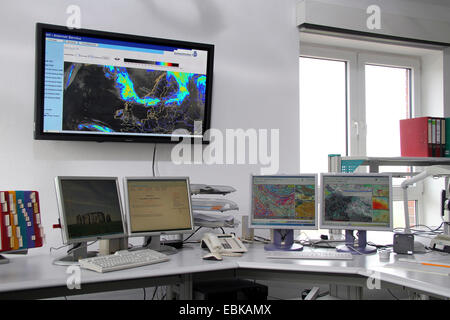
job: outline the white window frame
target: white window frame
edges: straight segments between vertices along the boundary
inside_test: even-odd
[[[357,92],[358,92],[357,88],[353,88],[354,82],[350,79],[356,79],[357,75],[357,55],[353,52],[330,47],[317,46],[313,45],[306,45],[302,44],[300,47],[300,57],[319,58],[330,60],[341,61],[346,62],[346,73],[347,77],[346,82],[346,86],[347,90],[346,94],[347,100],[347,114],[354,104],[355,106],[358,99]],[[348,155],[352,155],[351,149],[352,151],[351,139],[347,139],[346,143]],[[350,116],[348,113],[347,118],[347,127],[350,128],[351,123],[349,122]],[[351,134],[349,130],[345,135]]]
[[[422,115],[420,102],[421,82],[421,66],[420,59],[415,57],[403,55],[365,51],[357,49],[338,48],[329,46],[301,43],[300,46],[300,57],[317,58],[322,59],[342,61],[346,62],[347,74],[347,119],[348,137],[347,141],[348,147],[347,151],[349,156],[366,156],[366,140],[367,128],[365,119],[366,115],[365,78],[365,65],[370,64],[397,67],[401,67],[411,69],[411,89],[412,117],[417,117]],[[414,186],[408,188],[408,200],[413,201],[417,201],[416,222],[420,223],[420,213],[423,207],[423,182],[419,182]],[[400,187],[393,187],[393,201],[399,201],[403,200],[403,195]]]
[[[362,155],[366,155],[366,145],[365,140],[367,132],[366,121],[366,108],[365,104],[366,100],[365,93],[365,65],[370,64],[391,67],[399,67],[411,69],[412,99],[412,117],[416,117],[421,115],[421,108],[420,103],[421,99],[420,95],[421,85],[421,75],[420,60],[417,58],[387,54],[382,54],[378,53],[374,54],[357,52],[357,71],[357,80],[355,86],[359,93],[357,105],[362,107],[355,111],[355,113],[351,112],[351,119],[352,123],[358,123],[358,127],[360,127],[360,134],[362,135],[362,139],[355,137],[358,144],[354,146],[356,150],[356,154]],[[352,131],[353,136],[357,134]]]

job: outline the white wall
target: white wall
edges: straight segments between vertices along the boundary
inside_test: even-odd
[[[45,141],[33,141],[35,43],[35,22],[65,25],[68,16],[65,12],[68,5],[75,4],[81,7],[83,28],[209,43],[215,44],[215,67],[212,106],[212,126],[219,129],[232,128],[280,128],[280,172],[298,172],[298,33],[295,21],[295,11],[297,0],[146,0],[119,1],[115,0],[80,1],[40,0],[17,0],[2,3],[0,24],[1,62],[0,93],[1,100],[0,133],[2,147],[0,153],[0,190],[36,190],[40,192],[42,218],[47,236],[46,248],[33,250],[29,253],[48,252],[49,247],[62,245],[59,231],[51,229],[51,225],[57,222],[57,209],[53,180],[56,175],[77,175],[136,176],[151,175],[152,144],[141,144]],[[170,161],[171,145],[158,145],[159,170],[162,175],[188,175],[194,183],[228,184],[235,186],[238,191],[230,197],[240,204],[242,214],[247,214],[249,205],[249,176],[251,172],[259,173],[259,165],[175,166]]]
[[[421,57],[422,69],[422,78],[421,103],[423,115],[440,117],[444,116],[444,78],[443,65],[444,67],[443,51],[432,54],[425,55]],[[419,223],[431,226],[439,226],[442,220],[440,216],[441,204],[440,196],[441,192],[444,188],[444,178],[434,179],[429,178],[424,181],[423,198],[423,205],[419,207]]]

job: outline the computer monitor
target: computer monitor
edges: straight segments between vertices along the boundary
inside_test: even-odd
[[[36,66],[35,139],[134,142],[176,143],[183,137],[204,139],[206,131],[210,128],[214,57],[214,45],[208,44],[83,29],[70,29],[66,27],[37,23],[36,28]]]
[[[299,244],[294,243],[294,229],[315,230],[318,226],[317,220],[318,202],[317,181],[319,177],[315,174],[303,174],[299,175],[259,176],[255,175],[251,177],[251,191],[252,197],[250,222],[253,228],[266,228],[273,229],[273,243],[264,246],[266,250],[302,250],[303,247]]]
[[[87,242],[103,239],[113,239],[126,237],[126,229],[124,223],[118,182],[118,178],[114,177],[56,177],[55,182],[61,228],[62,232],[63,243],[74,245],[70,251],[77,254],[62,258],[63,262],[69,262],[92,255],[87,253]]]
[[[392,194],[392,176],[388,174],[361,173],[349,174],[340,173],[336,174],[321,174],[321,192],[320,229],[342,229],[346,230],[346,244],[336,247],[338,251],[350,252],[354,254],[362,254],[375,252],[377,248],[367,245],[367,230],[382,231],[393,231]],[[353,234],[354,230],[358,230],[358,246],[355,247]]]
[[[129,236],[145,236],[144,246],[157,250],[162,250],[160,243],[160,235],[180,234],[190,232],[192,232],[194,227],[191,203],[189,177],[125,177],[124,183],[127,223]]]

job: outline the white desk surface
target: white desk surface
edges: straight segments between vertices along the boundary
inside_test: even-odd
[[[297,259],[272,259],[266,258],[266,254],[263,245],[258,244],[248,245],[249,251],[245,255],[235,260],[238,264],[240,268],[281,271],[297,271],[312,272],[327,273],[350,274],[358,274],[361,269],[365,270],[369,262],[373,260],[378,261],[378,256],[374,257],[369,256],[365,257],[355,255],[353,260],[319,260]],[[312,249],[306,246],[303,251],[317,251],[332,250],[330,249]]]
[[[360,255],[354,255],[352,260],[306,260],[284,259],[269,259],[265,257],[263,246],[259,245],[249,245],[249,252],[242,257],[236,260],[240,268],[268,270],[318,272],[318,273],[355,274],[367,277],[379,277],[379,280],[425,292],[445,297],[450,298],[450,268],[442,268],[430,266],[423,266],[399,261],[399,259],[404,259],[431,260],[436,258],[445,259],[446,263],[450,264],[450,255],[433,252],[425,254],[417,254],[413,256],[395,254],[391,253],[389,261],[380,261],[378,254]],[[313,249],[305,246],[304,251],[325,250],[333,250],[331,249]]]
[[[370,266],[366,272],[369,275],[374,272],[378,272],[382,281],[384,281],[401,286],[405,286],[412,289],[433,293],[445,297],[450,298],[450,268],[446,268],[433,266],[426,266],[400,261],[398,259],[423,260],[432,260],[436,258],[442,259],[446,264],[450,264],[450,255],[443,256],[443,254],[435,252],[424,254],[415,254],[414,256],[396,255],[392,256],[390,263],[383,266],[378,266],[376,265]],[[364,274],[363,270],[360,274]]]
[[[397,260],[407,256],[392,254],[389,262],[381,262],[377,254],[361,256],[356,255],[353,260],[308,260],[286,259],[266,259],[263,245],[259,244],[246,245],[249,250],[241,257],[228,257],[224,256],[222,261],[203,260],[202,256],[208,252],[196,244],[187,244],[182,250],[171,256],[170,261],[142,267],[112,272],[103,274],[83,269],[81,273],[81,283],[97,283],[124,280],[181,275],[215,271],[238,269],[269,271],[285,271],[304,272],[322,274],[370,276],[377,271],[381,280],[432,294],[450,298],[450,276],[434,272],[436,267],[417,266],[406,263],[408,269],[392,267],[392,263],[398,263]],[[68,277],[66,273],[67,267],[53,265],[52,262],[56,255],[23,256],[7,255],[11,262],[0,266],[0,292],[65,286]],[[434,253],[424,255],[416,255],[416,259],[431,257]],[[305,246],[305,250],[331,250],[329,249],[312,249]],[[413,266],[417,270],[412,270]]]
[[[202,259],[202,256],[208,252],[199,249],[196,245],[187,245],[177,253],[170,256],[170,261],[141,267],[111,272],[105,273],[99,273],[89,270],[81,269],[81,285],[89,283],[97,283],[122,280],[138,279],[152,277],[159,277],[184,274],[188,274],[207,271],[215,271],[232,269],[237,268],[237,264],[232,261],[221,261],[221,263]],[[67,267],[54,265],[52,263],[54,259],[58,257],[57,255],[43,255],[31,256],[7,255],[6,257],[11,261],[7,264],[0,265],[0,292],[19,290],[35,289],[61,286],[65,286],[69,274],[66,274]]]

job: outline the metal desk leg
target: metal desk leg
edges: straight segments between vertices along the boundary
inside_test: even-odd
[[[176,285],[170,285],[165,288],[167,288],[166,291],[166,300],[173,300],[175,299],[175,295],[174,286]]]
[[[330,285],[330,296],[331,296],[342,299],[349,300],[362,300],[363,296],[363,288],[361,287],[356,286],[338,285]]]
[[[193,276],[190,274],[186,274],[182,276],[182,282],[179,286],[179,299],[182,300],[192,300],[193,298]]]
[[[411,300],[430,300],[430,296],[429,296],[425,294],[418,293],[412,290],[407,290],[408,294],[408,299]]]
[[[182,300],[192,300],[193,294],[193,278],[191,274],[187,274],[180,276],[181,278],[181,283],[174,285],[170,285],[167,289],[167,300],[173,300],[177,299]]]

